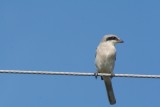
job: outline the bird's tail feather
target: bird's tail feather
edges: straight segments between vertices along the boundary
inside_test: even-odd
[[[115,95],[114,97],[114,92],[112,86],[111,78],[109,77],[103,77],[105,83],[106,89],[108,96],[109,101],[111,105],[115,104],[116,102]]]

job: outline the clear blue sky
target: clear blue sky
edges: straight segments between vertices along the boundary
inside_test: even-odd
[[[37,70],[84,72],[95,72],[94,57],[95,59],[95,50],[101,39],[104,35],[110,33],[115,34],[125,41],[125,43],[117,45],[117,58],[114,73],[121,73],[146,74],[160,74],[160,0],[122,0],[118,1],[114,0],[0,0],[0,69]],[[96,80],[94,77],[53,76],[35,75],[0,74],[0,107],[111,107],[108,102],[104,85],[100,78]],[[144,79],[122,78],[113,78],[113,85],[117,101],[117,104],[113,107],[156,107],[160,106],[160,80],[156,79]]]

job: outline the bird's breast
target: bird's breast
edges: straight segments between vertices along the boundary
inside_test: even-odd
[[[113,71],[115,62],[116,52],[115,48],[113,47],[106,47],[100,46],[102,47],[98,47],[97,50],[96,61],[96,65],[99,71],[102,72],[109,72],[109,73]]]

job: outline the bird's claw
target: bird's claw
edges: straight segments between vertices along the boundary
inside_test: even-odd
[[[111,73],[111,78],[112,78],[116,75],[114,73]]]
[[[94,75],[97,80],[98,74],[98,72],[95,72]]]

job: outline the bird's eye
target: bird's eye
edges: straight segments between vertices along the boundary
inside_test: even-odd
[[[106,41],[112,40],[116,40],[118,39],[114,36],[106,38]]]
[[[112,37],[112,40],[116,40],[116,37]]]

